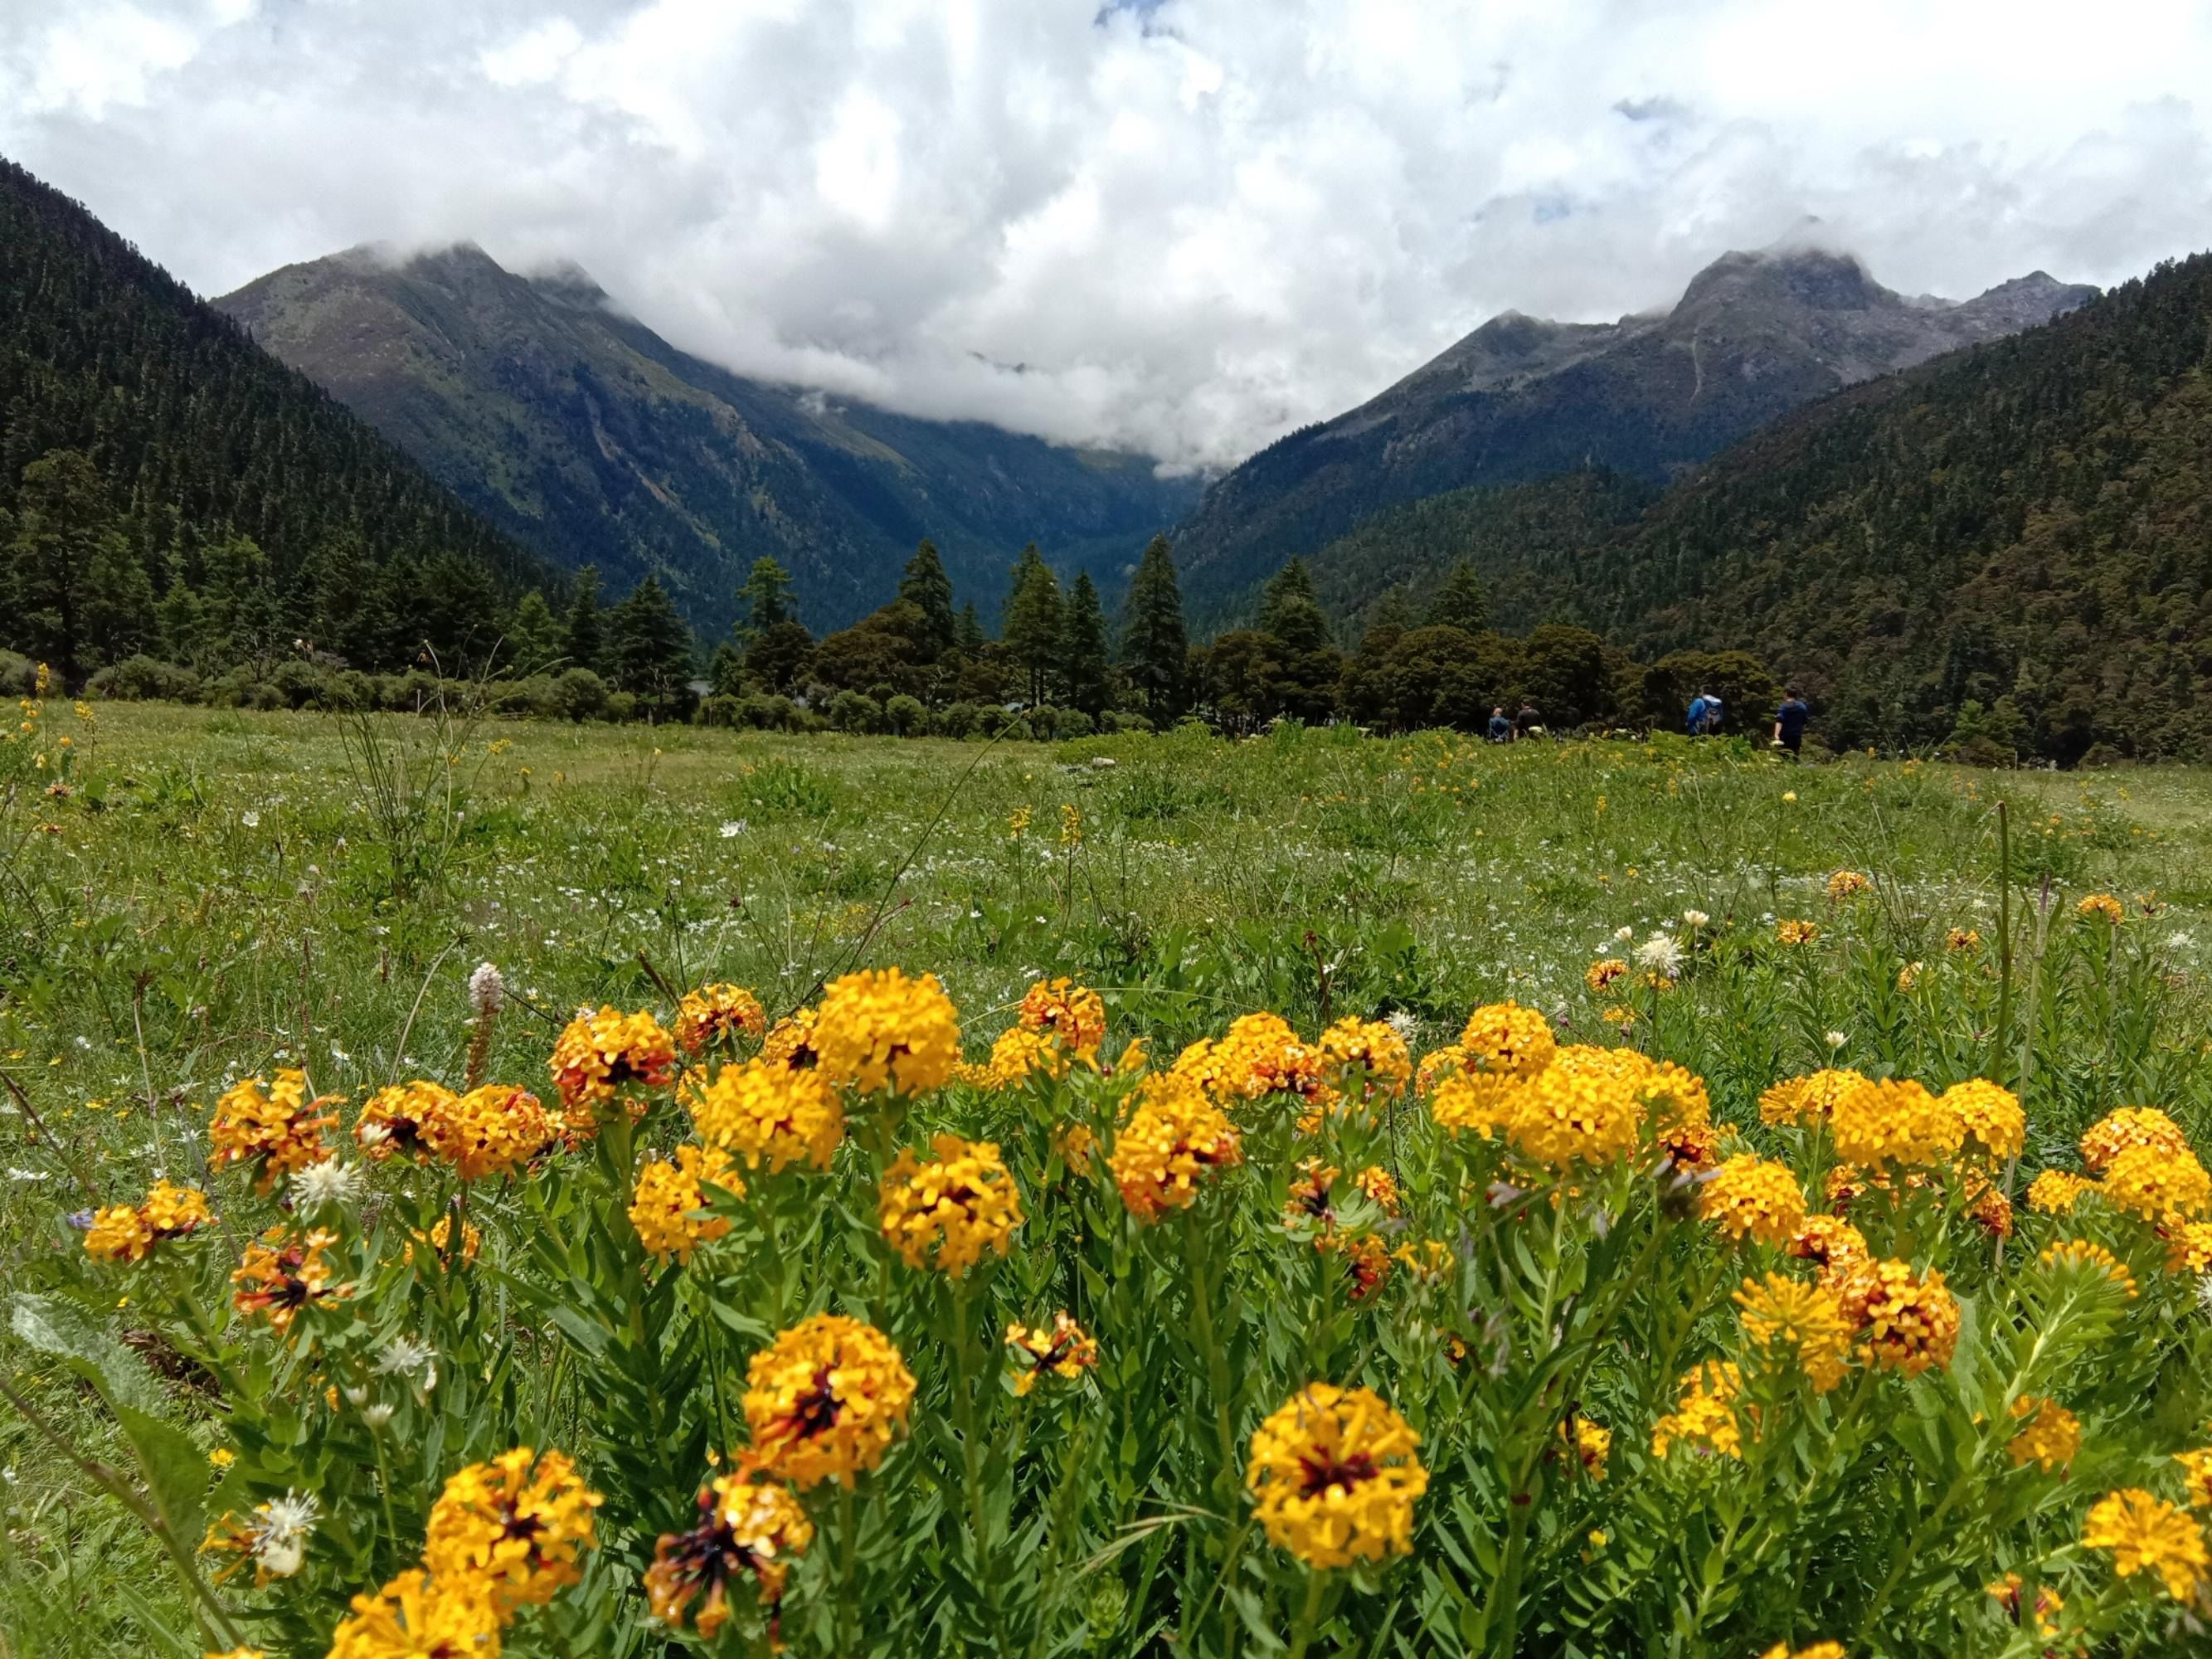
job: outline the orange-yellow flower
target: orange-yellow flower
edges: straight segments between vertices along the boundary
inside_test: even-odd
[[[698,1055],[717,1043],[733,1042],[739,1033],[758,1038],[766,1031],[765,1012],[757,995],[748,988],[728,983],[712,983],[684,994],[680,1002],[673,1034],[676,1043],[689,1054]]]
[[[257,1192],[270,1193],[277,1178],[329,1158],[321,1132],[337,1123],[336,1115],[322,1109],[337,1103],[337,1096],[307,1099],[305,1074],[298,1069],[279,1070],[273,1085],[255,1076],[240,1081],[220,1097],[210,1132],[215,1148],[209,1163],[215,1169],[251,1161],[258,1166]]]
[[[500,1650],[501,1618],[485,1583],[466,1576],[451,1579],[437,1577],[420,1569],[410,1569],[390,1581],[374,1594],[357,1593],[351,1600],[351,1613],[335,1630],[327,1659],[495,1659]]]
[[[378,1090],[365,1104],[355,1125],[356,1140],[368,1158],[380,1163],[396,1155],[422,1161],[428,1157],[427,1137],[428,1127],[451,1108],[457,1099],[452,1091],[434,1082],[420,1079]]]
[[[1932,1166],[1949,1162],[1963,1145],[1966,1125],[1916,1081],[1907,1080],[1863,1080],[1844,1091],[1836,1100],[1829,1123],[1837,1157],[1846,1163],[1875,1170],[1893,1163]]]
[[[628,1215],[643,1248],[665,1265],[672,1258],[687,1265],[697,1247],[726,1236],[732,1224],[727,1218],[705,1212],[710,1200],[704,1188],[711,1183],[742,1198],[747,1189],[720,1147],[685,1145],[677,1149],[673,1161],[653,1160],[641,1170]]]
[[[920,1161],[911,1148],[902,1149],[883,1178],[879,1191],[879,1222],[885,1238],[911,1268],[934,1266],[957,1279],[990,1250],[1003,1257],[1024,1218],[1018,1192],[994,1142],[969,1142],[951,1134],[933,1137],[932,1160]]]
[[[1960,1331],[1960,1310],[1937,1268],[1917,1276],[1907,1263],[1892,1259],[1863,1263],[1839,1280],[1837,1287],[1844,1316],[1858,1336],[1865,1352],[1873,1364],[1911,1376],[1949,1364]]]
[[[805,1489],[833,1477],[849,1488],[857,1474],[874,1468],[905,1428],[915,1383],[897,1348],[876,1328],[848,1316],[819,1313],[786,1330],[750,1360],[743,1408],[762,1466]]]
[[[912,979],[897,967],[848,974],[829,984],[815,1018],[811,1038],[825,1074],[869,1096],[886,1091],[910,1097],[939,1087],[952,1077],[960,1060],[961,1040],[957,1011],[933,974]]]
[[[762,1479],[749,1464],[714,1480],[697,1494],[700,1520],[690,1532],[663,1534],[657,1540],[653,1564],[643,1577],[653,1615],[675,1628],[682,1628],[690,1602],[700,1601],[693,1623],[702,1639],[714,1642],[729,1617],[728,1593],[732,1582],[749,1575],[755,1580],[759,1602],[772,1608],[783,1596],[792,1560],[805,1553],[815,1536],[812,1523],[787,1486]]]
[[[595,1131],[598,1111],[627,1090],[665,1088],[676,1079],[677,1061],[672,1040],[650,1012],[641,1011],[626,1015],[604,1005],[596,1012],[581,1013],[560,1033],[549,1064],[564,1109],[564,1122],[572,1134],[588,1135]]]
[[[559,1589],[580,1581],[582,1553],[596,1547],[593,1513],[604,1499],[584,1484],[569,1458],[556,1450],[537,1455],[528,1447],[516,1447],[487,1462],[466,1466],[448,1479],[430,1514],[423,1558],[434,1579],[443,1583],[471,1579],[485,1584],[501,1611],[549,1601]]]
[[[2089,1172],[2100,1176],[2119,1154],[2135,1146],[2154,1147],[2176,1158],[2191,1152],[2185,1134],[2170,1116],[2153,1107],[2120,1107],[2091,1126],[2081,1136],[2080,1147]]]
[[[695,1123],[703,1139],[742,1160],[749,1170],[766,1164],[771,1175],[799,1163],[820,1171],[830,1168],[843,1135],[843,1116],[830,1085],[818,1070],[782,1066],[764,1054],[748,1063],[724,1066],[691,1103]]]
[[[1675,1411],[1659,1419],[1653,1427],[1652,1455],[1664,1460],[1677,1445],[1686,1446],[1702,1455],[1741,1458],[1742,1434],[1735,1405],[1741,1389],[1741,1374],[1735,1364],[1707,1359],[1683,1377]]]
[[[486,1085],[446,1103],[420,1124],[420,1142],[440,1159],[451,1164],[464,1181],[512,1174],[524,1167],[554,1139],[555,1129],[536,1096],[514,1085]]]
[[[2145,1146],[2127,1148],[2111,1158],[2100,1185],[2103,1197],[2115,1206],[2153,1223],[2176,1222],[2204,1218],[2212,1209],[2212,1179],[2191,1150],[2174,1153],[2160,1148]]]
[[[108,1206],[97,1211],[84,1239],[86,1252],[95,1260],[136,1262],[144,1259],[155,1243],[186,1237],[213,1220],[205,1195],[196,1188],[179,1187],[163,1179],[156,1182],[141,1205]]]
[[[1155,1222],[1168,1212],[1189,1207],[1196,1200],[1200,1185],[1242,1161],[1241,1138],[1234,1124],[1192,1085],[1170,1075],[1147,1085],[1133,1112],[1117,1131],[1107,1164],[1127,1209],[1141,1221]]]
[[[1063,977],[1034,982],[1024,994],[1017,1015],[1018,1027],[1050,1039],[1073,1057],[1093,1060],[1106,1034],[1107,1020],[1103,1000],[1097,992]]]
[[[1788,1165],[1745,1153],[1727,1159],[1699,1191],[1699,1213],[1732,1243],[1749,1237],[1770,1245],[1784,1245],[1796,1237],[1806,1219],[1807,1205],[1796,1174]]]
[[[1770,1125],[1825,1123],[1832,1115],[1836,1103],[1846,1091],[1868,1080],[1859,1073],[1847,1068],[1823,1069],[1805,1076],[1785,1079],[1769,1087],[1759,1102],[1761,1121]]]
[[[1404,1419],[1370,1389],[1310,1383],[1263,1422],[1252,1437],[1246,1482],[1268,1540],[1316,1570],[1337,1568],[1411,1553],[1413,1509],[1429,1479],[1417,1455],[1418,1437]]]
[[[2017,1096],[1991,1081],[1973,1078],[1952,1085],[1939,1097],[1941,1104],[1957,1117],[1963,1127],[1966,1143],[1985,1158],[1998,1161],[2019,1156],[2025,1146],[2025,1115]]]
[[[2016,1397],[2010,1408],[2011,1417],[2023,1423],[2008,1443],[2008,1453],[2014,1466],[2034,1462],[2046,1474],[2069,1467],[2080,1449],[2081,1425],[2075,1415],[2052,1399],[2025,1395]]]
[[[337,1234],[319,1228],[295,1240],[288,1228],[272,1227],[248,1249],[230,1281],[240,1287],[233,1296],[234,1305],[241,1314],[263,1316],[277,1332],[288,1332],[299,1312],[351,1294],[351,1286],[332,1284],[333,1273],[323,1254],[338,1243]]]
[[[2047,1169],[2039,1173],[2030,1184],[2026,1195],[2030,1210],[2045,1214],[2069,1214],[2082,1196],[2100,1190],[2096,1181],[2057,1169]]]
[[[2194,1601],[2212,1568],[2212,1559],[2201,1528],[2187,1512],[2141,1489],[2120,1489],[2099,1500],[2088,1512],[2082,1533],[2083,1546],[2112,1554],[2115,1571],[2124,1578],[2145,1571],[2157,1575],[2171,1598],[2185,1603]]]
[[[1762,1351],[1781,1346],[1795,1349],[1800,1367],[1818,1393],[1827,1393],[1842,1382],[1854,1333],[1837,1291],[1826,1284],[1808,1285],[1778,1273],[1768,1273],[1762,1281],[1746,1280],[1735,1296],[1746,1335]]]
[[[1073,1380],[1097,1364],[1097,1344],[1064,1310],[1056,1315],[1052,1327],[1026,1328],[1016,1322],[1007,1325],[1005,1345],[1022,1363],[1013,1374],[1013,1387],[1016,1396],[1027,1396],[1044,1376]]]

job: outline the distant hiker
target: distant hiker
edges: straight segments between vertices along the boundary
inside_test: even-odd
[[[1531,702],[1524,700],[1514,720],[1516,738],[1534,737],[1542,733],[1541,716]]]
[[[1686,733],[1692,737],[1717,733],[1720,728],[1723,711],[1722,700],[1709,692],[1700,692],[1690,703],[1686,715]]]
[[[1795,756],[1801,755],[1804,730],[1809,720],[1809,708],[1798,690],[1791,688],[1778,712],[1774,730],[1774,742]]]
[[[1488,740],[1494,744],[1503,744],[1511,740],[1513,734],[1511,723],[1508,720],[1501,706],[1495,706],[1488,722],[1487,732]]]

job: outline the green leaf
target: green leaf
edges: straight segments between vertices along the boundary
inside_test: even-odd
[[[150,1498],[176,1537],[189,1543],[198,1536],[204,1517],[209,1469],[204,1456],[182,1430],[158,1418],[129,1407],[117,1406],[114,1413],[139,1463]]]
[[[15,1335],[33,1349],[59,1358],[98,1388],[110,1407],[119,1410],[127,1407],[149,1413],[161,1409],[160,1389],[142,1363],[89,1312],[78,1304],[56,1297],[20,1292],[10,1300],[10,1328]]]

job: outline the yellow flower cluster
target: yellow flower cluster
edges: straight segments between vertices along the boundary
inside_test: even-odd
[[[2168,1254],[2166,1265],[2168,1271],[2201,1276],[2212,1272],[2212,1222],[2188,1222],[2167,1229]]]
[[[2106,1166],[2100,1188],[2102,1196],[2115,1207],[2154,1223],[2171,1224],[2203,1218],[2212,1209],[2212,1178],[2192,1151],[2185,1149],[2177,1154],[2153,1146],[2133,1146],[2117,1154]]]
[[[1829,1121],[1835,1153],[1845,1164],[1878,1170],[1892,1163],[1928,1166],[1947,1164],[1961,1149],[1966,1133],[1964,1121],[1917,1082],[1908,1079],[1862,1080],[1842,1091],[1835,1102]]]
[[[447,1583],[471,1580],[485,1584],[494,1606],[504,1615],[524,1605],[544,1605],[561,1589],[580,1581],[582,1553],[595,1547],[593,1513],[603,1499],[584,1485],[570,1459],[556,1450],[537,1455],[528,1447],[516,1447],[486,1462],[469,1465],[450,1477],[430,1513],[422,1562],[436,1582]]]
[[[1787,1642],[1777,1644],[1760,1656],[1760,1659],[1845,1659],[1845,1649],[1840,1642],[1827,1640],[1816,1643],[1806,1648],[1792,1650]]]
[[[607,1005],[594,1012],[580,1014],[559,1034],[549,1065],[564,1109],[564,1125],[572,1135],[586,1136],[595,1132],[598,1111],[628,1089],[653,1090],[667,1086],[676,1078],[677,1062],[672,1040],[650,1012],[642,1011],[625,1015]]]
[[[1823,1124],[1832,1116],[1838,1100],[1849,1090],[1868,1080],[1855,1069],[1821,1069],[1808,1075],[1786,1079],[1772,1085],[1763,1093],[1759,1103],[1761,1121],[1771,1126]]]
[[[1335,1088],[1343,1089],[1357,1076],[1360,1084],[1360,1097],[1364,1102],[1402,1096],[1413,1076],[1413,1062],[1406,1042],[1387,1022],[1362,1020],[1347,1017],[1323,1030],[1319,1041],[1325,1069]]]
[[[2069,1468],[2079,1451],[2081,1437],[2080,1422],[2075,1415],[2054,1400],[2025,1394],[2014,1400],[2009,1414],[2022,1424],[2008,1445],[2008,1453],[2014,1466],[2034,1462],[2046,1474]]]
[[[1946,951],[1955,953],[1969,953],[1979,950],[1982,941],[1978,930],[1954,927],[1948,931],[1945,942]]]
[[[759,1039],[766,1031],[765,1012],[757,996],[750,989],[732,984],[718,982],[705,985],[682,996],[673,1032],[675,1042],[687,1054],[698,1056],[718,1043],[732,1042],[740,1033]]]
[[[1524,1081],[1545,1071],[1552,1063],[1558,1047],[1549,1021],[1539,1012],[1509,1001],[1480,1006],[1471,1013],[1457,1045],[1460,1062],[1467,1072],[1486,1078]]]
[[[1271,1542],[1315,1570],[1327,1570],[1411,1553],[1414,1505],[1427,1488],[1428,1477],[1417,1455],[1418,1437],[1405,1419],[1370,1389],[1311,1382],[1264,1421],[1252,1437],[1246,1480],[1259,1520]]]
[[[2021,1103],[2014,1093],[1988,1079],[1972,1079],[1951,1085],[1939,1098],[1940,1105],[1953,1115],[1962,1126],[1966,1146],[1993,1163],[2019,1156],[2025,1147],[2026,1119]]]
[[[993,1090],[1013,1087],[1034,1074],[1056,1079],[1067,1075],[1077,1058],[1050,1036],[1018,1024],[1003,1032],[994,1043],[989,1061],[981,1066],[963,1063],[956,1068],[955,1077],[973,1085]]]
[[[1838,869],[1827,878],[1826,890],[1830,902],[1834,903],[1869,890],[1872,885],[1870,879],[1862,872],[1848,869]]]
[[[784,1331],[750,1360],[743,1408],[760,1466],[806,1489],[833,1477],[849,1488],[857,1474],[876,1468],[906,1425],[916,1383],[896,1347],[876,1328],[844,1316],[819,1313]]]
[[[979,1261],[987,1249],[1004,1257],[1024,1217],[1018,1192],[994,1142],[969,1142],[955,1135],[941,1134],[932,1139],[933,1159],[921,1162],[911,1148],[903,1149],[884,1176],[879,1189],[879,1220],[884,1237],[910,1268],[934,1266],[957,1279]]]
[[[2027,1201],[2031,1210],[2045,1214],[2069,1214],[2082,1195],[2098,1191],[2096,1181],[2057,1169],[2046,1169],[2036,1176],[2027,1189]]]
[[[354,1595],[349,1615],[335,1631],[329,1659],[496,1659],[504,1627],[520,1607],[547,1602],[559,1589],[580,1580],[582,1553],[596,1547],[593,1513],[603,1499],[582,1483],[568,1457],[553,1450],[538,1457],[526,1446],[460,1470],[450,1479],[431,1511],[422,1565],[401,1573],[374,1593]]]
[[[247,1316],[260,1315],[279,1333],[288,1332],[301,1310],[350,1295],[350,1286],[334,1285],[332,1270],[323,1254],[338,1243],[337,1234],[319,1228],[296,1240],[284,1226],[271,1228],[246,1250],[240,1267],[229,1277],[239,1288],[232,1297],[236,1310]]]
[[[1240,1103],[1285,1095],[1319,1106],[1333,1103],[1336,1093],[1327,1079],[1334,1068],[1321,1048],[1304,1042],[1278,1014],[1262,1012],[1239,1016],[1218,1042],[1198,1041],[1187,1048],[1176,1061],[1172,1073],[1198,1085],[1219,1105],[1232,1110]]]
[[[554,1139],[555,1128],[536,1096],[515,1085],[485,1085],[447,1103],[422,1122],[422,1140],[433,1154],[452,1165],[463,1181],[514,1174],[538,1155]]]
[[[1820,930],[1818,925],[1808,920],[1785,919],[1778,923],[1778,940],[1785,946],[1800,946],[1811,944],[1817,939]]]
[[[2076,904],[2076,913],[2085,920],[2098,921],[2117,927],[2124,921],[2125,912],[2121,902],[2110,894],[2100,892],[2086,896]]]
[[[729,1617],[728,1592],[732,1582],[750,1573],[762,1603],[773,1607],[782,1598],[793,1559],[804,1553],[813,1540],[814,1528],[800,1504],[786,1486],[765,1480],[748,1463],[714,1480],[698,1493],[699,1523],[686,1533],[661,1534],[643,1582],[653,1616],[680,1629],[693,1600],[700,1601],[693,1623],[702,1639],[713,1643]]]
[[[319,1097],[309,1102],[304,1073],[296,1068],[280,1071],[273,1085],[255,1076],[241,1081],[221,1096],[210,1131],[215,1150],[209,1161],[215,1170],[252,1160],[258,1168],[256,1191],[266,1195],[279,1177],[326,1160],[330,1155],[321,1132],[337,1123],[336,1116],[321,1109],[337,1103],[337,1097]]]
[[[1561,1437],[1569,1443],[1580,1467],[1589,1478],[1598,1482],[1605,1480],[1613,1437],[1609,1430],[1577,1414],[1571,1424],[1560,1424]]]
[[[957,1012],[933,974],[914,978],[893,967],[846,975],[830,983],[816,1013],[811,1036],[822,1070],[835,1082],[849,1085],[865,1096],[889,1092],[909,1097],[941,1086],[952,1077],[960,1060],[961,1041]]]
[[[2193,1449],[2175,1455],[2174,1461],[2183,1466],[2186,1503],[2193,1510],[2212,1509],[2212,1448]]]
[[[2123,1289],[2131,1300],[2140,1294],[2135,1275],[2106,1245],[2084,1238],[2064,1238],[2046,1245],[2039,1255],[2039,1264],[2045,1269],[2057,1272],[2096,1272]]]
[[[2170,1597],[2184,1603],[2193,1601],[2212,1572],[2212,1557],[2201,1528],[2185,1511],[2141,1489],[2128,1488],[2112,1492],[2093,1505],[2086,1519],[2081,1540],[2086,1547],[2112,1553],[2115,1572],[2124,1578],[2147,1571],[2158,1576]]]
[[[722,1066],[710,1084],[689,1102],[702,1139],[757,1170],[765,1162],[771,1175],[796,1164],[804,1164],[819,1171],[829,1169],[843,1136],[843,1117],[836,1095],[826,1079],[817,1070],[792,1068],[764,1054],[750,1062]]]
[[[98,1209],[84,1237],[85,1251],[95,1260],[133,1263],[143,1260],[156,1243],[185,1237],[213,1220],[205,1195],[197,1189],[179,1187],[162,1179],[155,1183],[140,1206],[114,1206]]]
[[[472,1579],[447,1583],[417,1568],[401,1573],[374,1593],[357,1593],[351,1600],[351,1613],[336,1628],[327,1659],[495,1659],[500,1650],[501,1621],[485,1585]]]
[[[2085,1164],[2092,1174],[2101,1175],[2124,1152],[2137,1147],[2154,1149],[2173,1158],[2193,1154],[2185,1133],[2169,1115],[2154,1108],[2123,1106],[2087,1128],[2080,1139],[2080,1149]]]
[[[1735,1364],[1708,1359],[1684,1376],[1674,1412],[1661,1417],[1653,1426],[1652,1455],[1664,1460],[1678,1443],[1703,1455],[1741,1458],[1741,1430],[1735,1403],[1741,1390],[1741,1374]]]
[[[720,1146],[686,1145],[678,1148],[673,1161],[656,1160],[647,1164],[640,1172],[628,1215],[643,1248],[665,1265],[671,1258],[687,1265],[697,1247],[724,1237],[732,1226],[728,1218],[703,1213],[709,1201],[703,1187],[710,1182],[743,1198],[746,1188]]]
[[[1771,1273],[1759,1281],[1747,1280],[1735,1296],[1746,1335],[1763,1352],[1780,1346],[1795,1350],[1799,1367],[1817,1392],[1828,1393],[1842,1381],[1849,1358],[1854,1332],[1838,1291],[1829,1281],[1812,1285]]]
[[[1849,1272],[1869,1258],[1869,1249],[1865,1238],[1856,1226],[1842,1218],[1826,1214],[1809,1215],[1789,1244],[1790,1255],[1812,1262],[1820,1268],[1825,1280]]]
[[[1766,1244],[1783,1246],[1797,1235],[1806,1218],[1806,1200],[1796,1174],[1787,1164],[1741,1153],[1724,1161],[1701,1189],[1698,1200],[1699,1213],[1731,1243],[1740,1243],[1747,1237]]]
[[[1106,1015],[1103,1000],[1097,992],[1063,977],[1034,982],[1024,995],[1017,1014],[1018,1028],[1048,1037],[1073,1057],[1093,1061],[1106,1033]]]
[[[1107,1165],[1127,1209],[1141,1221],[1151,1222],[1195,1203],[1200,1182],[1242,1161],[1241,1138],[1233,1122],[1188,1080],[1171,1074],[1148,1081],[1134,1109],[1117,1129]]]
[[[1836,1284],[1844,1315],[1859,1337],[1863,1352],[1873,1364],[1911,1376],[1949,1364],[1960,1331],[1960,1312],[1939,1270],[1933,1268],[1917,1275],[1907,1263],[1892,1259],[1862,1262]]]
[[[1585,972],[1585,982],[1591,991],[1601,994],[1608,993],[1613,986],[1628,973],[1628,965],[1625,960],[1616,957],[1607,957],[1594,962]]]
[[[1040,1378],[1048,1375],[1072,1381],[1097,1364],[1097,1344],[1066,1310],[1058,1312],[1051,1327],[1026,1328],[1016,1322],[1007,1325],[1005,1346],[1024,1363],[1013,1374],[1012,1385],[1016,1396],[1025,1396],[1033,1391]]]
[[[365,1104],[356,1121],[354,1137],[366,1157],[380,1163],[396,1156],[408,1156],[422,1161],[428,1157],[425,1127],[453,1106],[457,1097],[442,1085],[425,1079],[380,1088]]]

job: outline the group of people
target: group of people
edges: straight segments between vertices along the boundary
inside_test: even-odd
[[[1800,756],[1810,711],[1800,691],[1792,687],[1778,709],[1773,726],[1772,745]],[[1504,744],[1544,733],[1540,715],[1532,703],[1524,702],[1516,715],[1509,719],[1502,705],[1494,706],[1487,725],[1487,738],[1492,744]],[[1686,713],[1686,732],[1692,738],[1717,735],[1723,729],[1726,713],[1723,699],[1710,691],[1702,691],[1690,702]]]
[[[1810,708],[1797,689],[1790,688],[1778,709],[1773,725],[1771,744],[1795,756],[1801,754],[1805,729],[1809,720]],[[1725,714],[1724,700],[1709,691],[1702,691],[1690,702],[1686,713],[1686,732],[1692,737],[1717,735],[1722,729]]]

